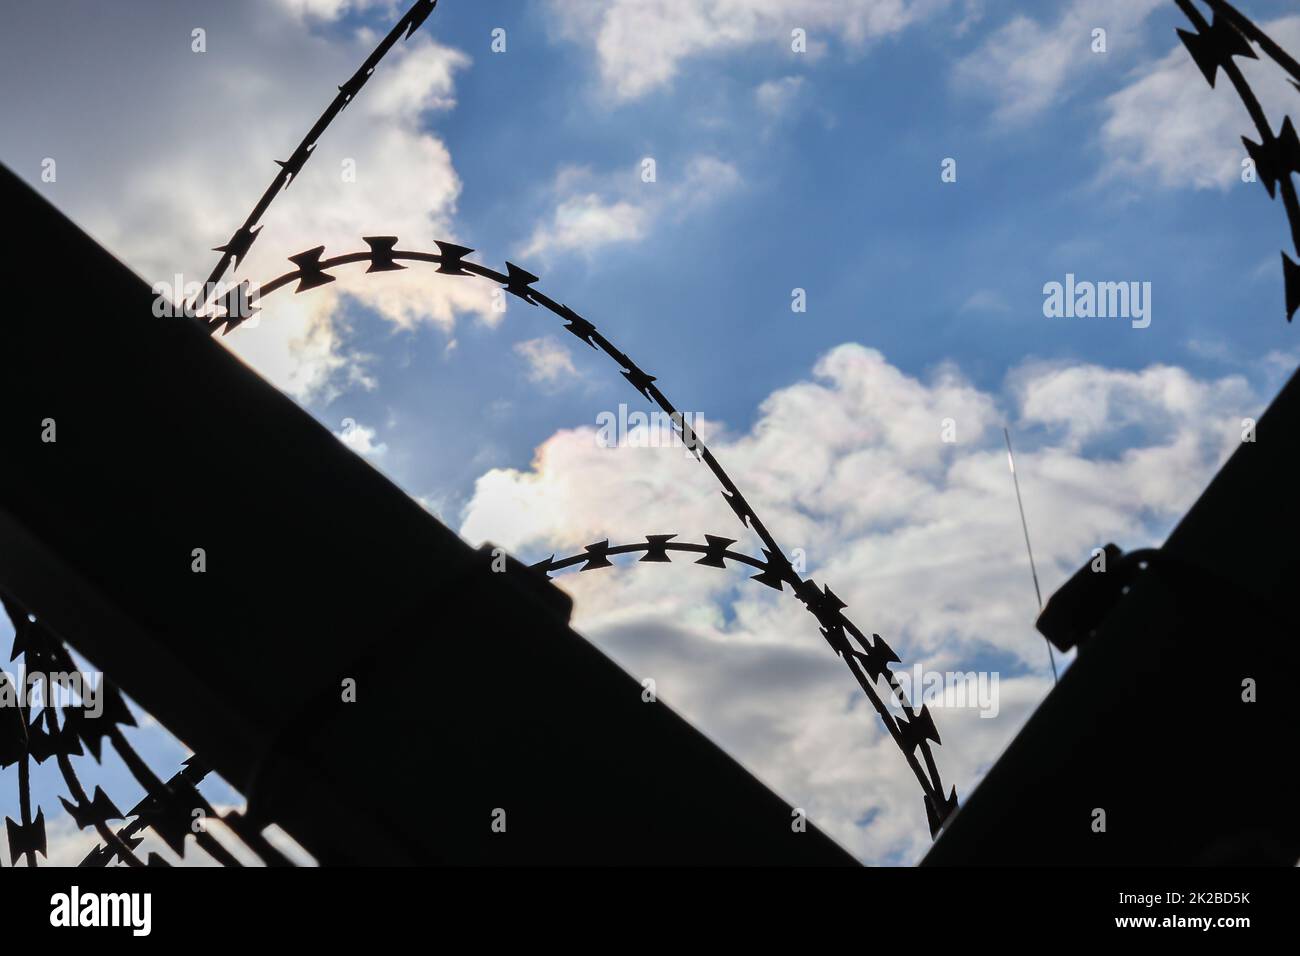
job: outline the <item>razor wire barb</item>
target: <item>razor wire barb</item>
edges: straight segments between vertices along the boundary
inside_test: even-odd
[[[1294,251],[1300,258],[1300,204],[1291,174],[1300,172],[1300,140],[1289,116],[1285,116],[1276,135],[1259,101],[1233,57],[1259,58],[1251,45],[1252,41],[1272,60],[1289,74],[1291,84],[1300,90],[1300,65],[1254,23],[1225,0],[1201,0],[1211,11],[1213,19],[1208,21],[1192,0],[1174,0],[1195,28],[1195,32],[1179,29],[1177,33],[1197,66],[1211,87],[1215,86],[1218,70],[1224,71],[1249,114],[1261,141],[1257,142],[1243,136],[1242,141],[1271,199],[1281,193]],[[1282,250],[1286,316],[1289,323],[1300,305],[1300,265]]]
[[[214,313],[198,317],[210,333],[226,334],[260,311],[252,302],[296,282],[295,294],[336,282],[328,270],[349,264],[368,263],[366,274],[404,270],[403,261],[436,264],[438,273],[454,276],[472,275],[488,279],[531,306],[540,306],[563,321],[565,330],[615,362],[630,385],[667,414],[678,436],[699,462],[703,461],[720,485],[723,497],[741,524],[754,532],[763,544],[763,560],[722,553],[734,541],[707,535],[710,549],[701,563],[719,566],[725,555],[762,569],[755,578],[779,591],[787,584],[818,622],[822,634],[837,655],[846,663],[904,756],[922,788],[931,834],[936,835],[958,804],[955,787],[946,793],[929,743],[942,743],[927,704],[915,713],[888,665],[900,660],[877,634],[870,639],[841,612],[846,606],[830,588],[801,577],[761,518],[693,428],[647,372],[616,346],[588,320],[533,286],[540,278],[509,261],[504,272],[466,260],[474,249],[436,239],[437,252],[398,249],[396,236],[362,237],[369,248],[324,259],[324,245],[288,257],[296,267],[255,289],[245,280],[216,301]],[[891,712],[874,685],[883,678],[906,717]],[[652,553],[660,557],[682,546],[668,548],[662,541]],[[849,643],[850,635],[860,649]]]

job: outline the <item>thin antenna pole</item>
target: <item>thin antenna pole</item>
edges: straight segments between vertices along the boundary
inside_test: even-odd
[[[1038,606],[1041,614],[1043,606],[1040,587],[1036,571],[1019,484],[1014,462],[1014,458],[1008,428],[1004,427],[1004,433],[1008,454],[1008,462],[1013,480],[1029,561]],[[1050,641],[1044,637],[1049,653],[1055,685],[1058,681],[1058,675],[1054,652]]]

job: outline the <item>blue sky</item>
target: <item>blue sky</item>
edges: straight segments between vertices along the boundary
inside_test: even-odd
[[[326,134],[303,175],[277,202],[240,276],[263,281],[286,269],[285,257],[324,241],[329,254],[361,248],[360,236],[395,232],[409,249],[452,237],[498,269],[507,258],[543,277],[538,286],[592,320],[685,407],[714,424],[706,436],[783,543],[807,549],[811,572],[848,597],[859,624],[886,635],[908,665],[998,671],[1004,702],[996,719],[945,708],[940,764],[966,794],[1050,686],[1000,433],[1011,426],[1045,591],[1051,591],[1101,543],[1158,544],[1296,363],[1294,332],[1284,320],[1280,256],[1287,235],[1280,205],[1238,175],[1247,117],[1225,83],[1211,91],[1175,40],[1184,19],[1171,1],[1024,3],[972,0],[686,3],[444,2]],[[226,343],[470,541],[496,540],[530,561],[610,535],[729,533],[757,553],[701,474],[664,449],[598,449],[590,437],[601,411],[645,407],[612,367],[539,311],[511,302],[505,316],[492,312],[488,287],[414,268],[394,279],[363,279],[358,267],[325,292],[268,298],[260,321]],[[0,131],[0,157],[149,280],[204,277],[222,243],[315,116],[400,12],[387,2],[279,0],[263,4],[18,2],[0,47],[0,76],[12,91]],[[743,579],[674,568],[571,581],[579,628],[636,675],[660,675],[664,697],[867,862],[911,862],[925,849],[924,817],[899,757],[794,601],[753,594]],[[1043,286],[1070,273],[1082,280],[1151,282],[1151,323],[1044,317]],[[1247,64],[1278,124],[1293,95],[1266,65]],[[183,750],[146,732],[158,772],[167,774]],[[1245,6],[1261,24],[1286,16],[1290,4],[1260,0]],[[1300,42],[1300,17],[1270,27],[1286,45]],[[58,182],[40,181],[42,158],[58,160]],[[808,52],[791,52],[791,29],[807,30]],[[207,53],[190,50],[192,27],[206,29]],[[954,418],[958,442],[940,442],[940,422]],[[957,160],[957,182],[940,181],[943,159]],[[807,312],[791,312],[792,289],[806,290]],[[50,816],[56,788],[50,777],[39,794]],[[1093,28],[1106,29],[1106,53],[1091,50]],[[506,52],[491,52],[493,29],[505,29]],[[356,160],[357,182],[340,180],[344,160]],[[641,181],[645,157],[656,160],[656,182]],[[120,768],[103,778],[131,790]]]

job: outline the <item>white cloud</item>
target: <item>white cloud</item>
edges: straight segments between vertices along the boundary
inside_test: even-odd
[[[989,313],[1008,313],[1011,309],[1003,294],[993,289],[979,289],[969,295],[959,308],[959,312],[964,313],[974,312]]]
[[[538,225],[522,251],[524,255],[538,255],[547,250],[583,250],[616,243],[635,241],[644,238],[648,214],[647,209],[624,200],[606,201],[595,192],[563,197],[556,206],[550,224]]]
[[[527,376],[530,382],[547,386],[555,386],[575,380],[578,374],[568,350],[552,337],[544,337],[516,343],[513,350],[523,358],[527,366]]]
[[[1114,539],[1124,548],[1159,543],[1240,438],[1240,420],[1263,406],[1239,377],[1199,381],[1180,369],[1158,366],[1138,371],[1031,364],[1015,370],[999,393],[980,391],[947,366],[922,380],[905,375],[870,348],[845,344],[820,359],[811,378],[770,394],[749,431],[734,435],[705,420],[704,437],[781,542],[806,553],[809,574],[834,588],[859,626],[884,635],[910,668],[1001,671],[998,717],[986,720],[970,709],[946,709],[935,714],[945,743],[937,755],[945,775],[965,796],[1050,687],[1046,648],[1031,624],[1036,611],[1001,434],[1004,420],[1016,429],[1018,470],[1045,593],[1057,588],[1101,544]],[[684,556],[673,563],[557,577],[576,598],[575,624],[637,677],[654,677],[664,698],[862,858],[875,861],[912,862],[929,845],[922,802],[905,764],[797,601],[728,573],[687,567]],[[479,477],[460,530],[473,544],[489,540],[516,551],[571,553],[605,537],[619,543],[670,531],[697,542],[706,532],[741,539],[739,546],[758,556],[757,544],[736,522],[706,470],[678,448],[599,448],[593,427],[559,431],[541,445],[527,470],[495,469]],[[955,419],[957,444],[940,441],[944,418]]]
[[[1020,13],[989,36],[978,49],[961,60],[954,70],[954,83],[958,88],[980,90],[997,100],[996,117],[1002,122],[1026,122],[1063,97],[1088,68],[1115,69],[1115,58],[1140,49],[1139,28],[1153,9],[1164,5],[1164,0],[1072,0],[1049,27]],[[1092,52],[1092,31],[1098,27],[1106,30],[1107,53]]]
[[[806,81],[803,76],[786,76],[779,79],[763,81],[755,90],[755,100],[760,109],[771,117],[782,117],[793,107],[805,85]]]
[[[1106,176],[1111,179],[1141,178],[1169,188],[1227,188],[1241,183],[1242,161],[1247,157],[1240,137],[1260,138],[1233,88],[1222,72],[1212,90],[1180,41],[1166,55],[1105,101],[1107,116],[1100,135],[1108,160]],[[1295,89],[1287,82],[1284,72],[1269,60],[1234,59],[1254,88],[1276,132],[1286,111],[1295,105]],[[1300,17],[1293,16],[1262,24],[1262,28],[1287,49],[1300,45]]]
[[[60,184],[48,193],[56,204],[149,281],[203,281],[218,257],[210,248],[225,243],[271,180],[276,159],[286,159],[336,91],[372,49],[375,38],[327,39],[295,24],[284,7],[232,1],[207,23],[209,53],[195,54],[170,38],[188,14],[169,8],[141,21],[140,43],[156,55],[155,70],[121,71],[120,62],[132,49],[85,42],[79,50],[60,47],[57,55],[76,62],[58,80],[34,90],[18,121],[24,138],[0,137],[0,155],[17,168],[29,168],[29,141],[59,160]],[[291,268],[286,257],[323,243],[327,255],[364,249],[363,235],[398,235],[404,247],[431,248],[434,238],[456,239],[454,223],[461,183],[444,142],[428,128],[432,112],[454,108],[454,77],[471,62],[465,54],[435,42],[423,31],[396,45],[360,94],[326,131],[302,173],[274,201],[252,250],[233,277],[264,281]],[[366,277],[363,265],[338,269],[338,282],[295,300],[287,289],[264,301],[258,329],[242,329],[222,340],[279,387],[302,400],[355,373],[356,358],[342,344],[341,306],[349,296],[401,327],[427,322],[450,332],[459,314],[496,322],[489,283],[438,276],[430,267]],[[345,10],[342,2],[291,5],[326,17]],[[112,74],[111,88],[95,79]],[[77,115],[76,125],[57,119]],[[354,166],[355,182],[343,174]],[[57,18],[52,8],[38,16]]]
[[[327,290],[325,295],[296,297],[288,296],[271,301],[274,309],[254,316],[241,336],[229,336],[226,343],[280,389],[300,399],[315,398],[328,402],[334,399],[346,384],[369,389],[377,384],[365,373],[369,356],[343,344],[343,323],[336,315],[338,295]]]
[[[369,457],[379,457],[387,453],[387,444],[380,442],[376,443],[376,430],[372,427],[359,423],[352,419],[345,419],[342,430],[333,433],[341,440],[343,444],[358,455]]]
[[[322,142],[306,168],[270,210],[263,233],[240,272],[253,278],[271,277],[286,269],[285,256],[324,243],[327,255],[364,248],[363,235],[398,235],[404,248],[430,249],[434,238],[454,238],[453,219],[461,184],[442,141],[422,128],[425,111],[454,107],[452,75],[469,61],[459,52],[413,38],[410,49],[397,49]],[[323,301],[311,307],[314,320],[303,329],[307,341],[335,340],[337,346],[322,354],[291,350],[290,356],[307,369],[288,379],[271,379],[282,388],[306,381],[327,379],[336,368],[353,368],[352,358],[337,347],[339,305],[347,295],[403,328],[429,322],[451,333],[457,313],[471,313],[490,323],[501,318],[492,308],[488,284],[437,276],[431,269],[418,267],[371,277],[360,267],[338,269],[336,283],[310,293]],[[229,336],[229,344],[263,372],[272,372],[283,364],[266,332],[291,307],[291,293],[282,292],[264,302],[262,321],[255,334]],[[343,163],[355,166],[355,182],[343,182]],[[290,392],[303,398],[314,393],[300,389]]]
[[[540,257],[548,259],[559,253],[579,252],[589,256],[602,246],[644,240],[653,226],[669,216],[681,220],[737,188],[742,181],[736,166],[712,156],[695,156],[679,168],[656,163],[656,181],[643,183],[639,164],[626,170],[601,176],[586,167],[566,167],[560,170],[553,187],[555,206],[549,217],[536,225],[519,252],[520,257]]]
[[[807,33],[810,54],[825,48],[831,37],[856,50],[876,38],[891,36],[951,5],[951,0],[663,0],[654,4],[636,0],[552,0],[551,7],[564,37],[594,48],[603,81],[616,98],[636,98],[671,82],[686,59],[765,44],[775,56],[790,57],[791,29],[802,27]]]
[[[313,18],[327,20],[335,20],[347,13],[353,13],[376,7],[384,7],[391,10],[396,7],[394,0],[274,0],[275,4],[299,18]]]

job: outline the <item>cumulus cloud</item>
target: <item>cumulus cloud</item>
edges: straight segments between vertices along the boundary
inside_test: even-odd
[[[759,84],[755,91],[755,101],[762,111],[772,117],[779,117],[784,115],[793,107],[806,83],[805,78],[800,76],[786,76],[778,79],[765,81]]]
[[[325,20],[335,20],[347,13],[356,13],[375,7],[392,9],[396,7],[394,0],[273,0],[274,4],[301,18],[315,18]]]
[[[284,255],[324,243],[329,254],[363,248],[362,235],[389,234],[400,236],[404,247],[431,248],[433,239],[454,237],[453,219],[461,184],[444,143],[423,128],[422,118],[428,111],[453,108],[453,75],[469,61],[462,53],[414,37],[410,45],[384,64],[355,103],[349,106],[336,137],[327,137],[305,169],[267,215],[265,230],[240,272],[245,275],[268,278],[285,269]],[[311,294],[323,300],[299,323],[303,335],[283,350],[264,328],[281,317],[290,296],[268,299],[257,335],[231,335],[229,344],[262,371],[272,374],[283,365],[286,350],[294,376],[272,380],[282,387],[299,385],[298,397],[315,394],[300,387],[330,380],[335,370],[356,368],[355,359],[338,347],[340,306],[346,297],[355,300],[402,328],[428,322],[451,332],[458,314],[474,314],[487,323],[498,321],[501,315],[491,309],[490,286],[470,281],[447,281],[426,268],[366,277],[363,269],[339,269],[337,283]],[[335,347],[323,352],[298,343],[335,342]]]
[[[533,383],[553,387],[576,378],[577,372],[569,351],[551,336],[518,342],[514,347],[514,351],[526,362],[528,379]]]
[[[166,7],[134,22],[130,37],[100,43],[99,35],[118,36],[107,11],[86,10],[82,32],[60,35],[58,80],[34,88],[17,110],[10,134],[0,134],[0,155],[15,169],[37,169],[41,154],[59,160],[59,183],[45,190],[51,199],[149,282],[203,281],[218,257],[210,248],[225,243],[272,179],[275,159],[286,159],[337,89],[371,50],[374,36],[322,37],[294,22],[295,11],[330,17],[359,8],[359,4],[311,2],[266,6],[234,1],[206,20],[207,53],[190,52],[188,13]],[[429,122],[455,105],[454,78],[471,62],[465,54],[434,42],[423,30],[395,47],[360,94],[325,133],[304,170],[276,199],[250,254],[233,276],[261,282],[289,269],[288,256],[323,243],[327,255],[365,248],[361,236],[396,234],[406,247],[431,248],[433,238],[456,238],[454,221],[461,184],[448,150]],[[460,314],[496,321],[489,284],[449,279],[419,268],[364,278],[364,267],[342,268],[335,283],[301,297],[302,306],[285,291],[265,300],[259,325],[222,339],[283,390],[303,400],[356,373],[357,357],[343,346],[345,300],[354,299],[400,327],[428,322],[449,332]],[[36,37],[58,29],[56,9],[25,4],[22,15],[38,21],[22,28]],[[122,72],[120,62],[138,42],[156,68]],[[116,77],[109,90],[96,80],[107,74]],[[57,120],[70,114],[82,118],[76,125]],[[0,63],[0,78],[19,79]]]
[[[1020,13],[985,39],[978,49],[961,60],[954,70],[954,84],[960,88],[981,91],[997,101],[996,117],[1007,123],[1027,121],[1058,101],[1089,68],[1115,68],[1114,58],[1140,48],[1138,29],[1152,10],[1164,5],[1163,0],[1071,0],[1050,26]],[[1107,52],[1103,54],[1092,52],[1092,31],[1098,28],[1106,30]]]
[[[1240,137],[1260,138],[1230,83],[1223,79],[1211,90],[1182,44],[1177,42],[1170,51],[1105,101],[1106,118],[1100,136],[1108,161],[1106,175],[1113,179],[1140,178],[1170,188],[1226,188],[1241,183],[1242,161],[1246,156]],[[1237,58],[1234,62],[1242,69],[1277,131],[1284,113],[1294,105],[1295,91],[1272,61]],[[1300,17],[1292,16],[1262,24],[1262,28],[1284,47],[1293,49],[1300,44]]]
[[[578,252],[589,255],[602,246],[639,241],[647,235],[653,225],[669,217],[684,218],[739,187],[742,178],[734,165],[712,156],[694,156],[679,168],[656,164],[654,182],[643,182],[640,165],[627,170],[599,175],[587,167],[566,167],[558,173],[552,190],[555,204],[550,216],[536,224],[519,255],[550,258],[559,253]]]
[[[992,289],[979,289],[972,293],[961,305],[959,311],[963,313],[977,312],[992,313],[1005,313],[1011,310],[1006,298],[999,291]]]
[[[370,457],[379,457],[387,453],[387,445],[382,442],[376,442],[377,433],[374,428],[357,422],[352,419],[345,419],[342,430],[334,433],[346,447],[359,455]]]
[[[1031,626],[1036,613],[1000,427],[1009,422],[1017,437],[1017,464],[1043,586],[1050,593],[1107,540],[1129,547],[1159,543],[1240,439],[1241,417],[1257,414],[1263,404],[1240,377],[1200,380],[1179,369],[1156,365],[1139,371],[1032,363],[1015,369],[996,393],[976,389],[949,365],[923,379],[905,375],[872,349],[846,344],[824,355],[809,378],[769,395],[749,430],[736,434],[707,419],[700,431],[788,552],[805,555],[808,575],[835,588],[859,626],[884,635],[909,668],[919,663],[927,672],[998,671],[998,715],[987,719],[971,708],[938,708],[941,768],[966,795],[1048,690],[1051,679],[1043,639]],[[864,860],[911,863],[928,845],[923,807],[913,779],[870,708],[796,599],[746,581],[744,573],[692,568],[683,557],[672,563],[557,577],[575,597],[575,625],[638,678],[653,677],[661,696]],[[473,544],[491,540],[527,556],[577,552],[592,540],[635,541],[647,534],[678,532],[685,541],[722,533],[759,555],[704,469],[679,447],[602,447],[592,427],[558,431],[539,447],[529,469],[495,469],[479,477],[460,530]],[[947,423],[956,431],[954,444],[942,440]]]
[[[801,28],[807,32],[809,54],[825,49],[831,37],[856,50],[875,39],[890,36],[953,5],[950,0],[667,0],[657,3],[626,0],[551,0],[551,7],[563,36],[594,49],[603,81],[616,98],[633,99],[670,83],[688,59],[761,45],[789,54],[792,29]]]
[[[556,206],[549,223],[537,225],[522,252],[526,255],[537,255],[549,250],[583,250],[616,243],[636,241],[644,237],[649,216],[646,208],[624,200],[607,201],[594,192],[563,197]]]

